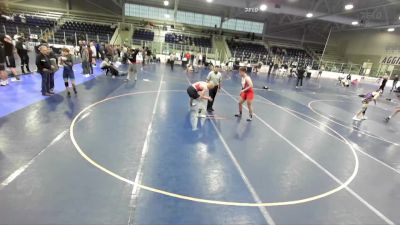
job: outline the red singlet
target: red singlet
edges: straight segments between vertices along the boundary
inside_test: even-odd
[[[254,91],[252,87],[248,89],[244,92],[240,92],[242,93],[240,95],[243,100],[253,100],[254,98]],[[244,89],[248,87],[249,87],[249,85],[244,77],[243,79],[242,77],[242,88]]]

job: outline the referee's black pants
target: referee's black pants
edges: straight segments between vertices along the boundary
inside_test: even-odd
[[[207,110],[211,110],[213,107],[213,106],[215,99],[219,86],[217,84],[215,87],[209,90],[209,96],[214,100],[212,101],[208,101],[207,106]]]

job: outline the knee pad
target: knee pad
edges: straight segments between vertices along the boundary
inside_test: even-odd
[[[65,87],[68,87],[69,85],[69,83],[64,81]]]

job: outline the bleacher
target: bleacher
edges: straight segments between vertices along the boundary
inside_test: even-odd
[[[259,56],[263,57],[264,55],[268,55],[268,51],[264,45],[260,44],[244,42],[234,41],[227,41],[228,46],[233,56],[237,58],[249,59],[253,57],[254,58],[258,58]]]
[[[78,40],[86,40],[91,41],[91,40],[108,43],[109,37],[111,40],[112,34],[113,36],[114,30],[109,25],[105,25],[86,23],[80,22],[68,21],[62,25],[54,35],[56,43],[64,44],[64,32],[65,34],[65,40],[67,44],[75,45],[75,32]]]
[[[3,16],[0,17],[0,34],[7,34],[11,36],[22,33],[29,37],[29,34],[35,34],[40,36],[42,31],[43,33],[47,28],[51,29],[55,24],[55,20],[36,17],[30,16],[24,16],[22,19],[19,15],[15,16],[10,16],[4,15],[10,18],[9,20]]]
[[[152,41],[154,40],[154,32],[150,30],[140,29],[136,29],[133,34],[133,40],[137,40]]]
[[[319,57],[321,57],[323,53],[324,47],[324,45],[318,44],[306,44],[306,47],[316,55]]]
[[[208,48],[212,48],[212,41],[210,37],[195,37],[182,34],[171,33],[167,33],[165,36],[165,42],[168,43],[186,45],[191,45],[189,46],[195,45],[193,46]]]

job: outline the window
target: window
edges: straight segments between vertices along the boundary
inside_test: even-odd
[[[236,22],[236,26],[235,30],[240,31],[244,31],[244,22],[246,21],[241,20],[237,20]]]
[[[179,11],[178,10],[177,15],[176,21],[180,23],[182,23],[186,20],[185,19],[186,16],[184,12]]]
[[[198,25],[202,26],[203,24],[203,15],[201,14],[195,14],[194,20],[194,24],[197,25]]]
[[[139,6],[139,17],[146,18],[148,18],[148,7],[146,6]]]
[[[174,15],[173,10],[163,9],[165,8],[150,7],[141,5],[126,3],[124,7],[125,7],[125,15],[128,16],[144,18],[162,20],[166,20],[171,21],[174,19]],[[180,23],[196,25],[210,27],[214,27],[216,24],[219,28],[222,19],[218,16],[214,16],[189,12],[181,11],[177,11],[176,21]]]
[[[222,28],[224,29],[240,31],[245,32],[252,32],[256,33],[261,34],[263,33],[263,29],[264,25],[263,23],[248,21],[242,20],[230,19],[224,22],[223,21]]]
[[[186,21],[182,23],[193,24],[194,24],[194,13],[189,12],[185,12],[185,17],[186,15],[185,19]]]

